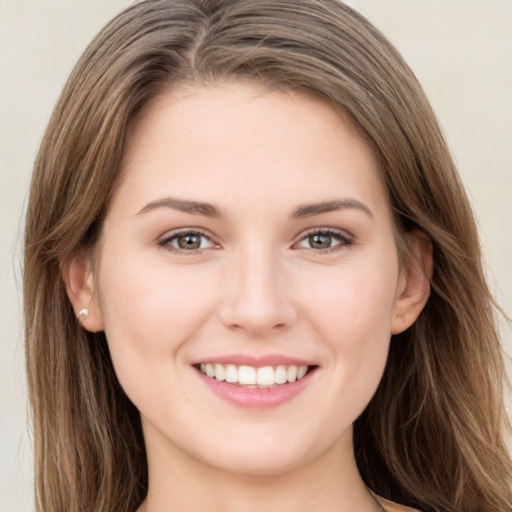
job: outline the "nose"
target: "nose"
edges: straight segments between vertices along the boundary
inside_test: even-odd
[[[272,255],[270,251],[265,251],[260,250],[249,251],[236,257],[229,266],[227,280],[219,310],[219,315],[222,323],[232,329],[237,329],[245,332],[252,337],[260,337],[289,328],[297,320],[297,313],[292,300],[292,291],[284,276],[283,267],[276,255]]]

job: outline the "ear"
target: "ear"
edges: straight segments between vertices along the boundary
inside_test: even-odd
[[[433,244],[429,237],[419,229],[407,234],[408,240],[409,253],[399,278],[391,322],[391,334],[398,334],[404,331],[414,323],[423,309],[430,295],[430,283],[433,273]]]
[[[75,254],[65,259],[62,263],[62,276],[68,297],[72,305],[77,317],[80,311],[84,309],[88,311],[87,317],[82,317],[79,322],[85,329],[91,332],[98,332],[104,330],[103,320],[94,286],[94,277],[91,260],[89,256],[82,254]]]

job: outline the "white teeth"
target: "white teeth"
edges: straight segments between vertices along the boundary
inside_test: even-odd
[[[212,364],[206,364],[206,375],[209,377],[213,377],[215,376],[215,372],[214,367]]]
[[[254,367],[246,366],[240,366],[238,370],[238,380],[239,384],[244,385],[252,385],[256,384],[256,370]]]
[[[295,366],[289,366],[287,369],[287,378],[288,382],[292,383],[293,382],[297,379],[297,367]]]
[[[265,367],[261,367],[257,369],[257,376],[256,383],[259,385],[269,386],[275,384],[275,379],[274,370],[270,365]]]
[[[300,378],[304,377],[307,372],[307,366],[300,366],[297,371],[297,380],[302,379]]]
[[[269,387],[294,382],[303,378],[306,374],[308,370],[308,366],[285,365],[279,365],[275,367],[267,366],[257,368],[245,365],[239,366],[232,364],[208,364],[200,364],[200,371],[204,374],[219,381],[225,381],[229,383],[238,384],[242,386],[257,387]]]
[[[214,367],[215,378],[220,381],[224,381],[226,378],[226,371],[223,365],[219,364],[215,364]]]
[[[283,384],[287,382],[287,371],[285,366],[281,365],[275,369],[275,383],[278,384]]]
[[[226,382],[231,383],[237,383],[238,381],[238,371],[236,366],[232,364],[228,364],[227,366],[226,364],[226,373],[225,371],[226,378]]]

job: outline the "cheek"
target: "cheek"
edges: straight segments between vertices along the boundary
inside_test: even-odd
[[[100,306],[104,318],[105,330],[113,360],[120,378],[126,367],[131,371],[148,370],[155,361],[174,356],[182,344],[193,337],[198,327],[210,313],[213,301],[208,291],[211,287],[202,288],[201,284],[204,280],[199,271],[187,278],[182,268],[178,271],[169,265],[160,262],[148,264],[144,258],[115,255],[115,250],[105,251],[106,256],[102,264],[98,294]]]
[[[306,298],[311,317],[318,319],[318,328],[329,332],[331,337],[340,341],[340,349],[345,345],[349,351],[353,344],[362,347],[367,342],[371,344],[374,332],[376,341],[384,335],[389,338],[392,314],[395,296],[397,277],[397,265],[347,265],[325,275],[323,279],[316,278],[314,287],[309,286]]]
[[[344,417],[350,410],[352,421],[360,414],[373,395],[380,381],[386,363],[391,335],[390,330],[397,275],[397,265],[369,266],[365,265],[357,266],[353,265],[344,269],[340,267],[338,275],[322,281],[317,281],[314,289],[310,288],[308,314],[312,330],[326,349],[326,359],[333,386],[333,395],[340,398],[336,398],[340,415]]]

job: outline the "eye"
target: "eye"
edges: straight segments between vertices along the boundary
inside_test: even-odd
[[[307,233],[296,245],[296,247],[314,250],[317,251],[330,252],[330,250],[335,250],[352,244],[352,239],[346,234],[340,231],[325,229],[320,229]]]
[[[196,231],[182,231],[168,236],[159,242],[159,245],[165,248],[178,252],[192,252],[213,247],[215,247],[215,245],[210,238],[203,233]]]

